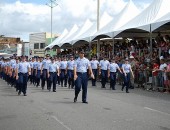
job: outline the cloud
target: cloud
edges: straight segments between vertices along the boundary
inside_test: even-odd
[[[23,40],[27,40],[28,42],[29,36],[28,34],[36,32],[50,32],[50,25],[51,15],[50,8],[44,4],[45,5],[41,5],[30,3],[23,3],[19,0],[13,3],[6,3],[0,4],[0,23],[1,27],[0,32],[1,35],[22,36]],[[88,18],[92,20],[96,20],[96,16],[97,0],[63,0],[58,2],[59,6],[53,8],[53,32],[57,33],[61,33],[66,27],[69,31],[74,24],[81,26],[85,21]],[[116,14],[121,11],[121,9],[128,3],[123,0],[99,0],[101,1],[100,6],[100,14],[101,14],[105,11],[107,11],[110,15],[114,16]],[[27,39],[26,37],[27,34]]]

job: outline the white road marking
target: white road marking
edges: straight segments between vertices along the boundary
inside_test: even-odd
[[[144,107],[144,109],[145,109],[156,112],[166,115],[170,116],[170,114],[168,113],[157,110],[147,107]]]
[[[72,129],[67,126],[55,116],[50,116],[57,121],[59,123],[65,128],[68,130],[70,130]]]

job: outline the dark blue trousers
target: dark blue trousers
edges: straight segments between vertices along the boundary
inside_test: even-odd
[[[65,69],[61,69],[60,77],[61,85],[62,87],[63,85],[63,80],[64,82],[65,88],[67,85],[67,77],[66,70]]]
[[[19,88],[19,92],[23,92],[23,94],[26,94],[27,87],[28,73],[19,73],[19,85],[20,83]]]
[[[126,85],[126,91],[127,93],[130,85],[130,73],[127,73],[126,76],[124,74],[124,83],[122,87],[123,90]]]
[[[94,79],[92,79],[92,86],[96,86],[97,73],[97,69],[92,69],[94,75]]]
[[[101,80],[102,86],[102,88],[105,88],[106,82],[107,82],[108,72],[107,70],[101,70],[101,74],[102,82]]]
[[[110,89],[111,87],[114,91],[115,90],[116,80],[116,72],[110,72]]]
[[[74,71],[72,70],[68,70],[67,73],[68,77],[68,81],[69,87],[70,89],[70,85],[73,89],[74,85]]]
[[[85,102],[87,98],[87,92],[88,78],[87,72],[85,73],[81,73],[77,72],[77,76],[79,77],[75,80],[75,97],[77,98],[80,91],[81,91],[81,86],[82,88],[82,101]]]
[[[57,75],[57,73],[55,72],[50,72],[49,83],[49,90],[51,90],[51,86],[53,83],[53,91],[57,90],[56,89]]]
[[[41,77],[41,70],[37,70],[36,78],[37,82],[36,81],[37,84],[37,88],[39,86]]]
[[[43,69],[42,80],[41,86],[43,90],[44,89],[45,83],[46,80],[47,82],[47,89],[49,89],[49,82],[47,73],[47,69]]]

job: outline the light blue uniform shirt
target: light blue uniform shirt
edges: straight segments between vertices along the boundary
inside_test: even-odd
[[[20,62],[18,66],[18,69],[19,73],[28,73],[28,69],[30,68],[30,64],[27,62]]]
[[[129,73],[130,71],[131,65],[129,64],[123,64],[122,67],[123,70],[124,68],[125,73]]]
[[[50,58],[49,60],[44,59],[42,62],[43,68],[44,69],[48,69],[49,67],[49,65],[51,62]]]
[[[33,63],[35,62],[30,61],[32,62],[28,62],[30,63],[30,67],[32,70],[33,66]]]
[[[67,67],[67,61],[61,61],[60,64],[60,69],[66,69]]]
[[[109,64],[108,70],[109,68],[110,70],[110,72],[116,72],[119,67],[118,64],[114,63],[113,63]]]
[[[100,63],[96,60],[92,60],[91,62],[90,60],[91,68],[93,69],[97,69],[99,64]]]
[[[48,71],[49,69],[49,72],[57,72],[57,69],[59,69],[58,65],[54,63],[50,63],[49,67]]]
[[[88,59],[84,57],[85,58],[80,59],[79,57],[75,62],[74,67],[76,67],[77,72],[82,72],[80,73],[87,72],[87,70],[90,65],[90,63]]]
[[[72,60],[68,61],[67,66],[68,66],[68,70],[74,70],[74,61],[75,60],[71,61]]]
[[[11,68],[13,64],[16,64],[16,60],[15,59],[11,59],[10,62]]]
[[[12,64],[11,68],[14,69],[16,68],[16,63],[14,64]]]
[[[33,65],[33,69],[37,69],[37,62],[34,62]]]
[[[101,70],[107,70],[109,66],[109,64],[110,64],[108,60],[101,60],[99,64],[99,65],[101,68]]]
[[[37,62],[37,67],[36,65],[37,69],[37,70],[41,70],[42,66],[42,62]]]

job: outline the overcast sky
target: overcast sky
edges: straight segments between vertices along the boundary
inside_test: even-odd
[[[25,41],[29,41],[29,35],[30,33],[39,32],[50,32],[50,23],[51,17],[50,13],[50,9],[51,8],[46,5],[50,0],[0,0],[0,35],[19,37],[21,37],[21,39]],[[59,0],[57,1],[58,5],[53,10],[53,32],[56,33],[62,33],[62,32],[66,27],[69,31],[73,25],[76,24],[81,27],[84,22],[88,18],[93,21],[97,20],[96,19],[96,14],[97,0]],[[130,0],[99,0],[101,1],[100,6],[100,14],[102,14],[105,10],[109,14],[113,16],[120,12],[127,3]],[[153,0],[133,0],[133,1],[137,7],[141,10],[142,10],[148,6]]]

